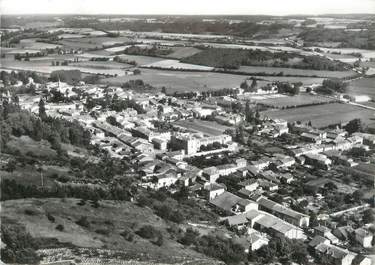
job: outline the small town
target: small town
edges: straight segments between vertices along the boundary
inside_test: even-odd
[[[36,71],[6,64],[7,59],[27,65],[28,53],[8,53],[13,47],[3,47],[0,81],[1,150],[0,157],[1,191],[1,258],[4,264],[86,265],[109,264],[216,264],[375,265],[374,181],[375,175],[375,104],[372,95],[347,93],[346,87],[359,79],[373,81],[371,88],[375,89],[374,77],[362,63],[373,63],[375,59],[361,60],[351,67],[352,76],[340,79],[330,78],[315,82],[300,82],[247,74],[236,85],[217,88],[206,86],[190,90],[172,90],[173,86],[158,86],[142,78],[150,71],[159,71],[165,75],[179,71],[184,74],[187,70],[152,68],[137,64],[118,70],[121,76],[130,77],[121,83],[100,82],[109,76],[84,70],[60,68],[78,63],[87,50],[55,50],[39,56],[74,56],[72,61],[52,60],[51,72]],[[28,39],[26,29],[14,31],[4,30],[1,37]],[[345,120],[337,119],[335,110],[330,111],[329,106],[354,109]],[[85,63],[105,61],[107,56],[96,54]],[[315,112],[306,111],[306,119],[293,118],[311,107]],[[121,63],[121,59],[112,56],[108,63]],[[286,118],[277,115],[288,111],[292,114]],[[148,17],[147,24],[158,23]],[[164,50],[160,44],[151,49]],[[42,29],[37,36],[44,38]],[[174,36],[179,42],[185,38]],[[273,22],[262,21],[262,26]],[[147,49],[135,45],[131,48]]]

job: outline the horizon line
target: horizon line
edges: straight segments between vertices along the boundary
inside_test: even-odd
[[[66,15],[66,16],[70,15],[91,16],[262,16],[277,17],[300,16],[313,16],[317,17],[322,16],[330,16],[361,15],[373,15],[375,19],[375,13],[365,13],[362,12],[358,13],[326,13],[312,14],[308,13],[274,14],[267,14],[263,13],[255,14],[239,14],[241,13],[233,14],[228,13],[226,14],[207,14],[203,13],[191,14],[167,13],[4,13],[0,16],[18,16],[23,15],[27,16],[54,15]]]

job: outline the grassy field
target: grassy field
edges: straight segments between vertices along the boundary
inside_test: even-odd
[[[200,254],[188,248],[184,247],[169,237],[169,233],[167,232],[168,224],[152,213],[151,209],[145,208],[141,208],[132,203],[128,202],[100,201],[98,208],[93,208],[89,202],[82,206],[78,205],[79,199],[58,199],[51,198],[47,199],[36,199],[14,200],[6,201],[2,203],[2,220],[3,224],[10,224],[16,222],[25,226],[27,231],[35,238],[55,238],[58,242],[63,243],[71,244],[78,247],[112,249],[126,251],[131,257],[139,259],[152,260],[156,262],[162,261],[166,262],[184,258],[188,259],[199,258],[208,259]],[[149,241],[138,236],[134,232],[144,225],[151,225],[158,229],[162,232],[164,240],[163,245],[159,247]],[[119,234],[126,229],[133,232],[134,238],[132,242],[126,240]],[[83,216],[87,217],[89,224],[88,228],[81,226],[75,223]],[[64,229],[62,232],[54,228],[59,224],[63,225]],[[47,217],[47,213],[53,216],[55,221],[51,222]],[[104,232],[98,233],[99,229]]]
[[[372,124],[375,117],[373,111],[361,108],[356,106],[346,104],[334,103],[331,104],[320,105],[314,106],[302,107],[290,109],[280,110],[270,110],[262,112],[262,116],[263,115],[274,118],[279,118],[284,119],[291,122],[296,121],[306,122],[311,121],[313,126],[318,127],[325,127],[331,125],[331,124],[344,123],[356,118],[361,118],[362,121],[368,124]]]
[[[295,96],[290,96],[277,94],[264,96],[255,96],[251,98],[251,101],[256,101],[254,102],[264,104],[266,105],[275,108],[282,108],[294,106],[304,105],[311,104],[328,102],[333,100],[322,96],[316,96],[304,93],[300,94]]]
[[[246,66],[242,66],[236,71],[241,72],[245,72],[250,74],[253,73],[259,73],[263,72],[267,74],[279,74],[281,71],[285,75],[308,76],[327,77],[333,78],[335,77],[337,78],[341,78],[351,76],[355,74],[355,72],[351,71],[330,71],[308,70],[300,69],[288,68],[276,67]]]
[[[181,120],[174,123],[172,124],[178,125],[187,129],[195,131],[204,133],[204,134],[216,136],[217,135],[223,134],[224,131],[228,129],[234,129],[230,127],[216,123],[218,122],[208,121],[199,120],[193,119],[195,120]]]

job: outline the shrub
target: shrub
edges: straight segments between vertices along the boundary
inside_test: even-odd
[[[87,217],[82,217],[75,223],[83,227],[87,227],[86,228],[90,227],[90,224],[88,220],[87,221]]]
[[[64,226],[62,224],[59,224],[54,228],[59,231],[64,231]]]
[[[55,221],[54,215],[53,217],[50,213],[47,213],[47,217],[50,222],[54,223]]]
[[[190,228],[188,228],[185,233],[184,235],[179,241],[181,244],[189,246],[190,245],[196,242],[197,239],[199,235],[199,232],[194,230]]]
[[[152,238],[156,237],[158,233],[158,229],[157,231],[153,226],[149,225],[148,225],[141,227],[136,233],[143,238],[151,239]]]
[[[81,198],[80,202],[76,203],[78,204],[76,205],[83,206],[86,204],[86,201],[82,199]]]
[[[35,210],[31,209],[25,209],[24,212],[27,216],[28,215],[32,216],[37,215],[37,212]]]
[[[126,240],[130,242],[132,242],[134,238],[134,233],[129,229],[125,229],[124,231],[119,234]]]
[[[109,235],[110,231],[107,229],[98,229],[94,231],[96,232],[96,233],[104,235]]]

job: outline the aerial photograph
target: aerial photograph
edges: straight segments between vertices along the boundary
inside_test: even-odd
[[[27,265],[348,265],[375,265],[375,0],[188,0],[0,0],[0,264]]]

